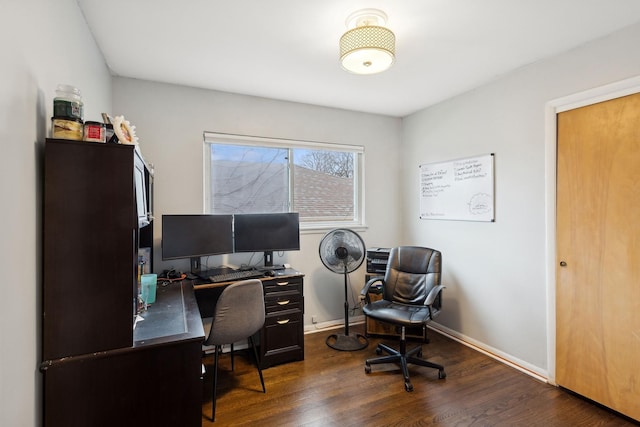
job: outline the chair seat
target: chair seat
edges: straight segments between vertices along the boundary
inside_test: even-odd
[[[376,320],[393,323],[402,326],[410,327],[423,325],[430,320],[430,313],[428,307],[404,304],[397,302],[385,300],[378,300],[365,305],[363,309],[364,314]]]

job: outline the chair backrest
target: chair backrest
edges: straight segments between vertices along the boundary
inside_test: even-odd
[[[230,344],[247,338],[261,329],[265,321],[265,313],[264,296],[262,282],[256,278],[237,282],[226,287],[221,294],[217,302],[209,335],[205,341],[205,345],[217,345]]]
[[[413,305],[424,305],[427,296],[433,287],[438,286],[441,280],[441,253],[435,249],[413,246],[402,246],[391,249],[384,280],[383,299]]]

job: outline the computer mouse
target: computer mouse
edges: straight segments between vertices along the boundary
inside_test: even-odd
[[[275,272],[272,270],[267,270],[265,271],[264,272],[264,276],[273,277],[275,276]]]

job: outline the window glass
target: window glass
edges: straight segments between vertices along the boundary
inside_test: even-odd
[[[355,179],[354,175],[355,163],[354,153],[323,150],[294,149],[294,191],[293,210],[299,212],[304,221],[352,221],[356,216],[354,201]]]
[[[217,214],[254,213],[287,212],[289,208],[288,149],[236,145],[210,144],[211,165],[210,184],[210,201],[209,212]]]
[[[265,138],[245,137],[205,133],[206,174],[205,179],[205,204],[207,212],[219,214],[239,213],[296,212],[300,214],[301,228],[362,225],[361,189],[363,148],[358,146],[344,146],[335,144],[302,142]]]

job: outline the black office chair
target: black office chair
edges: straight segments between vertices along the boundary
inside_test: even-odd
[[[246,339],[249,341],[259,374],[263,392],[266,392],[264,381],[258,358],[253,336],[257,332],[263,327],[265,320],[265,308],[262,282],[256,278],[233,283],[225,288],[217,301],[213,318],[203,318],[203,323],[206,339],[203,345],[203,353],[207,353],[207,347],[213,348],[214,356],[214,376],[211,420],[215,422],[216,394],[219,356],[222,351],[222,345],[231,343],[231,358],[233,371],[233,343]]]
[[[422,345],[407,352],[405,333],[407,327],[423,327],[439,314],[442,303],[441,266],[441,252],[432,249],[410,246],[404,246],[391,249],[384,277],[377,277],[368,281],[362,291],[366,304],[363,308],[364,314],[376,320],[393,324],[400,328],[400,349],[396,350],[382,343],[375,349],[378,356],[384,351],[390,355],[365,360],[365,373],[371,373],[371,364],[399,363],[403,373],[406,391],[413,391],[408,372],[408,363],[439,369],[438,375],[440,379],[447,377],[443,366],[422,359]],[[377,282],[382,282],[382,300],[370,302],[368,289]]]

